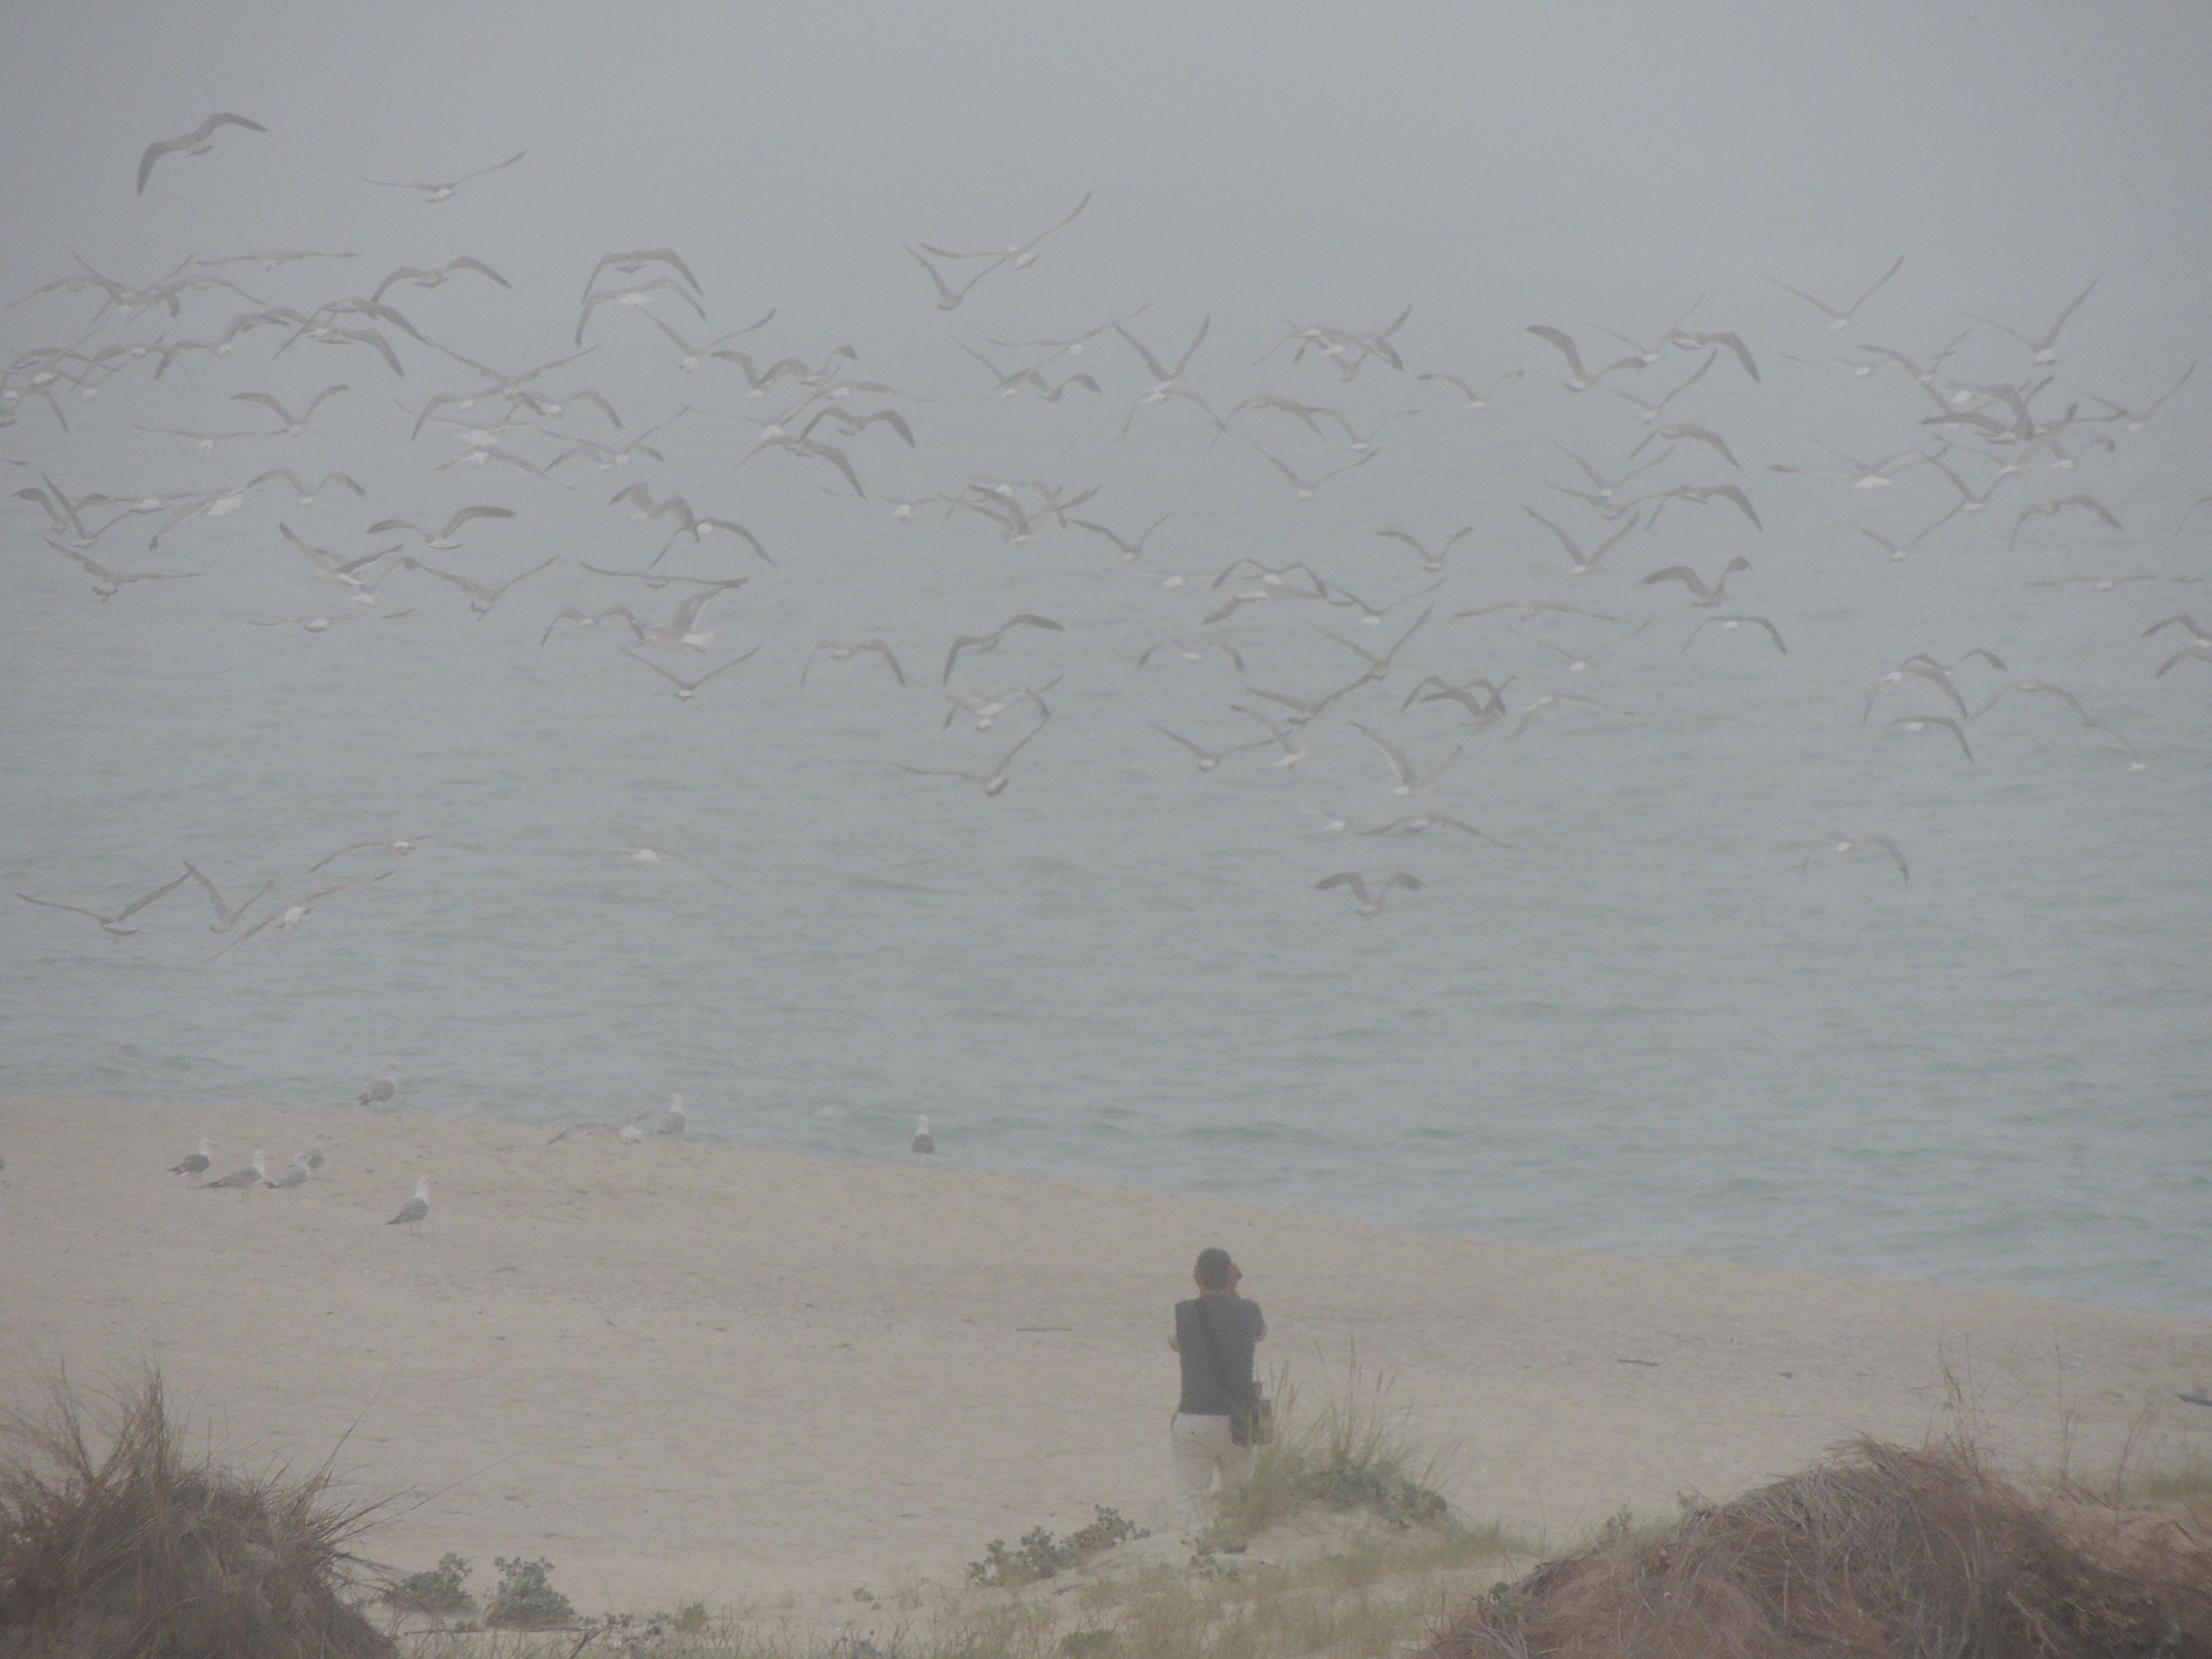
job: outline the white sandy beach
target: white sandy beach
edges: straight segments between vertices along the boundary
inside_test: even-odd
[[[151,1358],[226,1447],[302,1466],[331,1451],[362,1489],[412,1494],[370,1540],[371,1554],[412,1568],[458,1548],[487,1573],[494,1554],[550,1558],[556,1582],[586,1610],[805,1595],[911,1575],[951,1583],[990,1538],[1083,1524],[1098,1503],[1164,1526],[1176,1362],[1164,1339],[1199,1246],[1226,1243],[1270,1320],[1267,1357],[1317,1389],[1355,1343],[1431,1439],[1457,1444],[1449,1493],[1466,1512],[1565,1536],[1626,1504],[1661,1510],[1688,1489],[1719,1497],[1796,1467],[1853,1431],[1914,1439],[1942,1416],[1946,1356],[2009,1449],[2054,1464],[2069,1424],[2077,1466],[2178,1457],[2212,1418],[2172,1396],[2212,1377],[2212,1326],[1996,1293],[1518,1246],[1088,1183],[900,1164],[838,1163],[694,1143],[549,1142],[544,1128],[403,1115],[0,1099],[0,1400],[26,1407],[57,1364],[79,1379],[119,1375]],[[327,1169],[301,1192],[205,1193],[162,1170],[211,1135],[220,1173],[266,1146],[274,1171],[321,1130],[331,1141]],[[424,1172],[437,1182],[422,1237],[385,1225]]]

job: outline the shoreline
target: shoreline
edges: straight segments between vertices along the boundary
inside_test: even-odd
[[[198,1428],[230,1454],[307,1464],[332,1451],[356,1489],[413,1493],[363,1547],[410,1571],[442,1554],[547,1556],[580,1609],[805,1595],[906,1578],[956,1583],[990,1538],[1080,1526],[1099,1504],[1157,1527],[1169,1513],[1165,1425],[1176,1385],[1164,1326],[1202,1243],[1236,1252],[1273,1332],[1264,1361],[1285,1364],[1310,1396],[1340,1379],[1352,1349],[1428,1443],[1455,1447],[1443,1485],[1461,1511],[1560,1539],[1623,1506],[1664,1510],[1684,1491],[1720,1498],[1794,1468],[1856,1431],[1911,1441],[1944,1420],[1946,1363],[2009,1452],[2047,1468],[2069,1440],[2076,1469],[2167,1455],[2207,1428],[2172,1396],[2212,1373],[2212,1324],[1990,1291],[1515,1243],[1054,1176],[769,1152],[709,1142],[551,1140],[538,1125],[402,1114],[0,1098],[0,1325],[6,1405],[26,1408],[54,1367],[88,1379],[156,1360]],[[266,1146],[274,1171],[322,1131],[330,1161],[300,1192],[203,1193],[163,1170],[209,1135],[222,1173]],[[425,1172],[435,1183],[422,1238],[385,1225]]]

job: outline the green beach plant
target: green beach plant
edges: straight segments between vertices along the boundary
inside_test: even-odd
[[[484,1618],[487,1627],[528,1629],[574,1623],[577,1615],[570,1599],[552,1587],[550,1578],[553,1565],[550,1560],[500,1557],[494,1559],[501,1578]]]
[[[1449,1525],[1452,1516],[1440,1487],[1449,1452],[1424,1447],[1406,1409],[1391,1400],[1391,1378],[1366,1373],[1354,1346],[1346,1355],[1341,1387],[1329,1384],[1316,1409],[1308,1409],[1304,1391],[1283,1366],[1275,1369],[1269,1385],[1277,1406],[1276,1438],[1256,1451],[1250,1480],[1225,1500],[1216,1532],[1245,1538],[1303,1510],[1362,1511],[1395,1527]]]
[[[472,1566],[469,1560],[453,1551],[446,1553],[435,1567],[410,1574],[398,1580],[386,1594],[385,1599],[398,1606],[441,1617],[469,1616],[477,1611],[477,1601],[466,1587]]]

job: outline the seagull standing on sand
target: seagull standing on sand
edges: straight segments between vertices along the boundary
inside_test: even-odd
[[[391,1225],[406,1224],[418,1237],[421,1224],[428,1213],[428,1200],[431,1179],[428,1175],[419,1177],[414,1194],[386,1224]]]
[[[307,1153],[297,1155],[290,1165],[273,1179],[264,1180],[262,1184],[267,1188],[281,1189],[295,1189],[307,1182],[311,1175],[311,1169],[307,1160]]]
[[[356,1098],[358,1106],[380,1109],[390,1105],[395,1097],[398,1074],[395,1062],[387,1060],[382,1064],[378,1079]]]
[[[267,1155],[264,1150],[257,1149],[249,1165],[217,1180],[203,1183],[202,1190],[236,1189],[246,1193],[267,1178]]]
[[[630,1120],[629,1126],[646,1134],[678,1138],[684,1133],[687,1119],[683,1094],[672,1094],[667,1107],[640,1113]]]
[[[935,1144],[928,1127],[927,1115],[917,1115],[915,1119],[915,1131],[910,1144],[910,1152],[918,1156],[933,1155]]]
[[[214,1145],[211,1139],[203,1139],[197,1152],[184,1158],[177,1165],[170,1167],[168,1173],[188,1175],[204,1175],[211,1166]]]

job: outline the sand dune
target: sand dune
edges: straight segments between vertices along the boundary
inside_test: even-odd
[[[1601,1255],[1426,1234],[1201,1199],[947,1166],[834,1162],[693,1143],[548,1142],[540,1127],[402,1115],[0,1099],[0,1391],[21,1405],[57,1362],[85,1376],[154,1358],[227,1445],[296,1462],[317,1460],[350,1431],[339,1460],[363,1487],[416,1494],[371,1540],[381,1559],[422,1566],[443,1552],[550,1557],[557,1582],[586,1609],[813,1594],[907,1574],[954,1580],[989,1538],[1082,1523],[1095,1502],[1164,1525],[1176,1363],[1164,1339],[1197,1248],[1227,1243],[1270,1317],[1269,1357],[1316,1387],[1354,1343],[1435,1439],[1458,1443],[1450,1494],[1467,1511],[1563,1534],[1626,1504],[1665,1508],[1685,1489],[1719,1496],[1790,1468],[1852,1431],[1913,1438],[1943,1412],[1946,1356],[2009,1444],[2052,1461],[2070,1418],[2077,1461],[2108,1466],[2133,1431],[2144,1455],[2168,1455],[2197,1424],[2174,1392],[2212,1378],[2212,1328],[2201,1322],[1922,1285]],[[227,1170],[263,1145],[277,1168],[320,1129],[331,1139],[326,1170],[298,1194],[201,1192],[162,1170],[210,1134]],[[426,1171],[437,1181],[421,1240],[385,1224]]]

